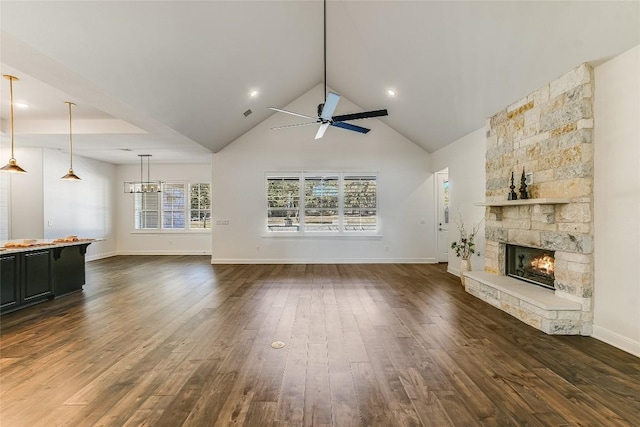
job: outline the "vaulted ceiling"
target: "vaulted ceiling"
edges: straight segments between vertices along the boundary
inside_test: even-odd
[[[282,108],[323,81],[323,2],[315,1],[1,1],[0,6],[1,42],[0,59],[3,74],[13,74],[22,79],[14,84],[15,99],[29,104],[29,108],[16,110],[16,144],[66,150],[68,126],[65,100],[74,101],[75,153],[114,163],[136,163],[136,153],[151,152],[155,161],[199,161],[206,152],[217,152],[272,114],[268,105]],[[430,153],[483,126],[486,118],[582,62],[600,63],[640,43],[640,1],[532,1],[363,1],[331,0],[327,2],[327,84],[364,110],[387,108],[390,116],[379,119]],[[2,80],[3,145],[8,139],[8,80]],[[315,115],[317,103],[300,113]],[[282,124],[296,123],[295,118],[282,116]],[[388,96],[387,89],[396,90],[396,97]],[[315,136],[315,129],[309,129],[309,139]]]

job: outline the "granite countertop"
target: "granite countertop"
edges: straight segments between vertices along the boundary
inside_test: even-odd
[[[15,253],[31,251],[46,248],[51,248],[77,245],[84,244],[89,244],[93,242],[102,240],[104,239],[83,238],[79,238],[76,240],[68,240],[64,239],[21,239],[6,241],[0,241],[0,254]],[[7,244],[14,244],[21,245],[16,247],[6,247]]]

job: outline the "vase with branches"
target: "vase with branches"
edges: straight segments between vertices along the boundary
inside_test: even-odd
[[[451,243],[451,249],[455,250],[456,256],[468,261],[472,255],[476,253],[474,239],[479,230],[483,220],[482,219],[472,227],[471,233],[467,231],[459,209],[458,211],[458,215],[453,219],[456,224],[459,232],[459,239]]]
[[[460,276],[462,284],[464,285],[464,273],[467,271],[471,271],[471,265],[470,258],[476,251],[474,240],[480,229],[483,220],[482,219],[476,224],[472,228],[470,232],[467,231],[460,211],[458,209],[457,216],[453,218],[459,232],[459,239],[451,243],[451,249],[455,251],[457,257],[462,258],[460,270]],[[476,255],[481,255],[478,251]]]

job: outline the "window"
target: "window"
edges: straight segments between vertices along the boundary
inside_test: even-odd
[[[375,231],[377,227],[377,181],[375,176],[345,176],[343,180],[344,214],[344,231]]]
[[[159,193],[134,193],[135,201],[134,200],[135,215],[135,229],[158,229],[159,205]]]
[[[166,183],[163,185],[162,198],[162,215],[163,219],[162,226],[165,229],[185,229],[185,184],[174,184]]]
[[[277,178],[267,178],[267,205],[268,229],[271,231],[298,231],[300,224],[299,206],[300,202],[300,179],[297,177],[277,177]]]
[[[377,228],[377,176],[373,174],[291,174],[287,176],[267,176],[267,222],[268,230],[274,232],[329,232],[333,233],[352,232],[375,232]]]
[[[339,211],[339,180],[337,176],[318,177],[314,176],[308,176],[304,179],[305,185],[305,196],[304,200],[305,206],[305,231],[338,231],[340,218]]]
[[[200,183],[192,184],[190,194],[190,229],[204,229],[211,228],[211,209],[210,188],[210,184]]]
[[[163,184],[162,193],[134,193],[135,229],[140,230],[156,230],[160,229],[167,230],[211,229],[211,219],[210,183],[196,183],[192,184],[175,182]],[[187,205],[187,194],[189,194],[189,202]]]

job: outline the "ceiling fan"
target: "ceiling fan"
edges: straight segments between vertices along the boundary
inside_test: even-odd
[[[267,107],[272,110],[311,120],[312,121],[297,124],[281,126],[272,128],[274,130],[315,124],[319,124],[320,126],[316,134],[315,139],[322,138],[328,127],[332,126],[365,134],[369,132],[370,129],[348,123],[346,121],[384,116],[388,115],[387,109],[383,109],[356,113],[332,116],[340,99],[340,95],[332,92],[327,92],[326,81],[327,58],[326,37],[326,0],[324,0],[324,84],[325,102],[318,105],[317,112],[318,116],[316,117],[285,110],[273,107]]]

